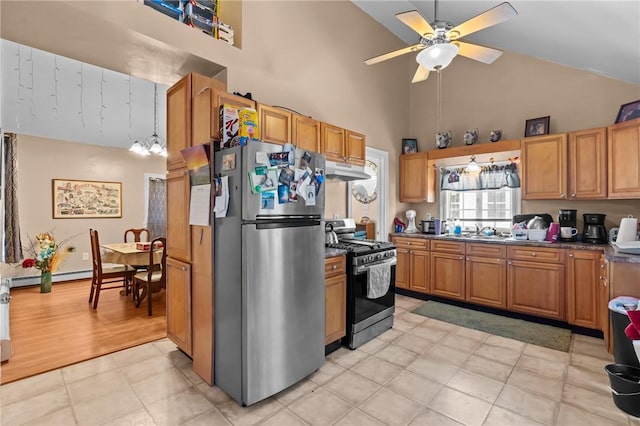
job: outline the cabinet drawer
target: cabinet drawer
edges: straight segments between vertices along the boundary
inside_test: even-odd
[[[431,243],[431,250],[433,251],[453,253],[464,254],[465,252],[465,242],[458,242],[443,240],[432,240]]]
[[[469,256],[494,257],[497,258],[505,258],[506,254],[506,246],[502,245],[492,244],[488,244],[466,243],[466,254]]]
[[[564,250],[559,249],[536,247],[513,246],[508,248],[508,255],[509,259],[554,263],[564,263]]]
[[[334,276],[341,275],[346,273],[346,258],[343,254],[343,256],[338,256],[325,259],[325,278],[333,277]]]
[[[430,244],[430,240],[426,239],[417,238],[399,237],[393,237],[392,240],[393,244],[398,248],[414,249],[418,249],[429,250]]]

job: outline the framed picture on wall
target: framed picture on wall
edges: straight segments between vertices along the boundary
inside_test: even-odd
[[[411,139],[403,138],[402,141],[402,153],[405,154],[414,153],[418,152],[417,143],[417,139]]]
[[[640,118],[640,99],[635,101],[621,105],[615,123],[625,122],[626,121],[637,118]]]
[[[62,179],[52,179],[52,197],[53,219],[106,218],[122,218],[122,182],[91,181]]]
[[[525,137],[535,136],[540,135],[545,135],[549,134],[549,128],[550,116],[549,116],[526,120],[525,131]]]

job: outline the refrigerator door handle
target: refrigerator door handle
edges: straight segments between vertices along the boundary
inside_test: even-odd
[[[296,220],[283,220],[275,221],[271,220],[267,221],[255,221],[250,224],[254,224],[257,230],[265,230],[287,228],[302,227],[315,226],[319,226],[323,223],[319,220],[313,219],[298,219]]]

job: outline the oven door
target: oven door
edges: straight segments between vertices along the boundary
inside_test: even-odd
[[[395,287],[396,257],[369,265],[353,266],[349,277],[349,281],[347,291],[347,332],[356,333],[368,327],[393,314],[394,310],[395,294]],[[383,296],[373,299],[367,298],[368,280],[368,276],[371,265],[390,264],[390,282],[388,290]]]

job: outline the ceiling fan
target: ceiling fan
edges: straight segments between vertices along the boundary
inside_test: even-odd
[[[420,51],[416,58],[419,65],[411,83],[422,81],[428,78],[430,71],[438,71],[447,67],[457,54],[488,64],[492,63],[501,55],[502,51],[479,45],[459,41],[459,39],[473,33],[505,21],[517,15],[517,11],[507,2],[502,3],[470,19],[455,27],[448,21],[438,21],[437,16],[437,0],[435,0],[434,9],[434,22],[428,23],[422,15],[416,10],[399,13],[394,16],[419,34],[420,38],[417,44],[368,59],[364,62],[369,66],[407,53]]]

